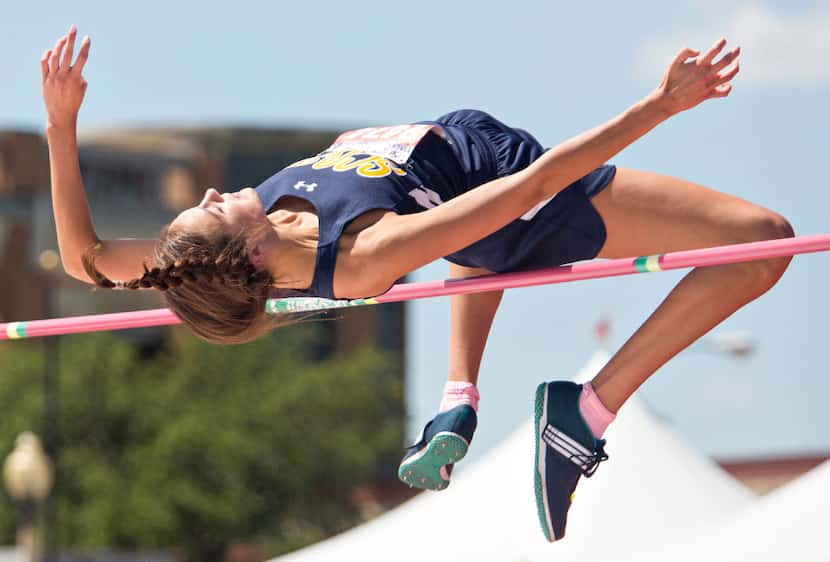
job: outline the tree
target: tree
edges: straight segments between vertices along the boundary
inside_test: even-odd
[[[359,515],[349,499],[354,488],[377,477],[380,466],[396,464],[402,440],[401,375],[392,371],[394,364],[369,348],[320,361],[309,360],[305,351],[315,339],[315,326],[305,325],[280,330],[260,341],[237,347],[210,346],[190,336],[172,339],[168,348],[148,360],[139,360],[132,345],[111,334],[64,337],[59,356],[61,452],[57,498],[60,511],[60,544],[65,548],[88,550],[122,548],[175,549],[184,560],[219,561],[231,541],[252,541],[268,546],[271,556],[314,541],[355,524]],[[8,454],[19,431],[40,426],[42,361],[38,342],[17,342],[0,348],[2,379],[0,387],[0,453]],[[0,533],[7,541],[13,538],[13,514],[8,500],[0,513]]]

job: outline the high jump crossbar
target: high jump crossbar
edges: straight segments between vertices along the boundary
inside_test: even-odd
[[[645,256],[583,262],[548,269],[481,276],[468,278],[397,284],[384,294],[371,298],[348,300],[333,300],[311,297],[268,299],[265,312],[272,314],[307,312],[412,300],[431,297],[474,293],[642,273],[718,265],[826,251],[830,250],[830,234],[814,235],[739,244]],[[179,324],[180,320],[168,309],[149,310],[5,323],[0,323],[0,340],[25,338]]]

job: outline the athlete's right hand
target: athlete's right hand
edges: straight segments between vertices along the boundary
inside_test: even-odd
[[[90,47],[90,40],[88,36],[83,39],[75,64],[71,65],[77,32],[76,28],[72,26],[67,34],[57,40],[54,48],[46,51],[41,59],[42,90],[47,116],[47,126],[68,127],[74,126],[87,88],[87,84],[82,75],[83,68],[87,60]]]
[[[691,108],[708,99],[725,97],[732,91],[730,82],[739,72],[738,58],[740,54],[740,48],[736,47],[715,61],[715,57],[721,53],[726,44],[726,39],[720,39],[701,57],[699,52],[688,48],[681,50],[675,57],[655,92],[656,97],[669,116]]]

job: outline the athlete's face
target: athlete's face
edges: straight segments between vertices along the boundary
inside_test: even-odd
[[[182,212],[172,221],[170,227],[174,229],[181,229],[191,232],[208,234],[214,232],[218,228],[224,233],[234,236],[244,231],[253,232],[267,225],[267,219],[260,200],[255,190],[251,188],[247,188],[231,193],[221,193],[210,187],[198,205]]]

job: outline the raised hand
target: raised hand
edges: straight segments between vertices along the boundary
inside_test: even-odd
[[[735,48],[714,62],[715,57],[719,55],[726,44],[726,39],[719,39],[704,56],[699,56],[700,52],[688,48],[681,50],[675,57],[663,78],[655,93],[668,113],[672,115],[691,108],[708,99],[726,97],[731,91],[730,81],[739,73],[738,57],[740,53],[740,47]]]
[[[72,62],[77,32],[73,25],[69,30],[68,34],[58,39],[53,49],[46,51],[41,59],[42,90],[47,116],[47,126],[69,127],[74,125],[87,88],[87,84],[82,75],[83,68],[87,61],[90,47],[90,37],[85,37],[82,42],[74,66]]]

